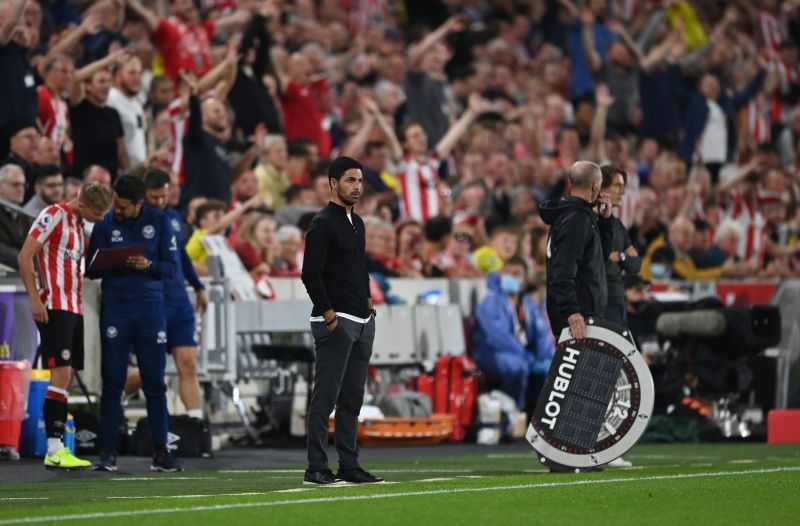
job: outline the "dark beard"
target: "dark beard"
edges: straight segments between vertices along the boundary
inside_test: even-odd
[[[354,206],[358,200],[359,199],[353,200],[352,200],[347,196],[342,194],[340,188],[337,188],[337,195],[341,202],[347,206]]]

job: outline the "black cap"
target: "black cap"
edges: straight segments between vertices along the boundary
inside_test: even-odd
[[[32,128],[37,129],[35,121],[23,119],[12,122],[6,129],[7,135],[9,139],[21,131],[28,128]]]

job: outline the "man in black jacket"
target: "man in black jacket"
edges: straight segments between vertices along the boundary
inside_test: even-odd
[[[623,273],[634,275],[638,274],[641,268],[642,259],[631,242],[626,228],[618,218],[613,216],[608,219],[612,225],[608,259],[606,261],[606,270],[608,298],[604,319],[627,327],[625,288],[622,279]],[[627,176],[626,171],[614,165],[606,165],[601,168],[602,176],[602,185],[601,190],[608,193],[613,207],[620,207],[625,191]]]
[[[568,326],[574,339],[582,339],[585,335],[585,317],[604,315],[607,299],[607,290],[605,264],[607,257],[611,231],[611,203],[608,193],[601,193],[602,174],[599,167],[592,162],[578,161],[569,170],[569,179],[572,186],[571,196],[545,202],[539,208],[541,217],[551,228],[547,249],[547,310],[552,329],[557,341],[564,328]],[[595,211],[596,204],[602,210],[600,219]]]
[[[312,301],[311,327],[316,349],[314,385],[308,416],[307,436],[308,464],[303,484],[330,485],[344,482],[373,483],[384,481],[363,470],[358,463],[357,422],[362,404],[375,331],[375,322],[365,258],[365,224],[353,210],[361,195],[363,182],[362,165],[349,157],[339,157],[332,162],[328,172],[332,198],[328,206],[315,215],[308,229],[301,278]],[[339,470],[335,476],[329,468],[326,451],[330,415],[335,406],[335,443],[339,459]]]
[[[198,95],[199,85],[197,79],[183,72],[181,79],[190,89],[188,128],[183,140],[183,170],[185,178],[180,197],[180,208],[185,211],[189,202],[196,197],[205,197],[222,201],[228,203],[231,199],[231,183],[235,180],[233,176],[249,168],[260,152],[266,130],[263,126],[257,128],[251,146],[235,161],[234,154],[227,145],[232,133],[228,115],[223,103],[215,97],[205,97],[202,102]]]

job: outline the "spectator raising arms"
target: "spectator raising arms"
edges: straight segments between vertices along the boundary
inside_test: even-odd
[[[88,167],[95,164],[103,167],[110,173],[113,183],[120,170],[127,170],[130,166],[121,119],[118,111],[107,105],[111,84],[111,74],[108,68],[113,64],[123,64],[130,60],[129,53],[120,49],[97,61],[82,68],[76,73],[70,96],[70,119],[71,123],[74,155],[72,174],[78,176]]]
[[[127,6],[145,22],[153,36],[164,63],[165,72],[174,82],[178,81],[180,71],[186,71],[202,75],[212,68],[210,42],[211,38],[233,29],[242,27],[250,21],[251,13],[244,9],[216,20],[201,21],[199,9],[193,0],[170,0],[171,17],[161,18],[146,7],[138,0],[126,0]]]

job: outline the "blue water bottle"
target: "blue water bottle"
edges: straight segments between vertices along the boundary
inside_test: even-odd
[[[65,447],[74,455],[76,454],[75,449],[75,427],[73,415],[68,412],[66,426],[65,424],[64,443]]]

